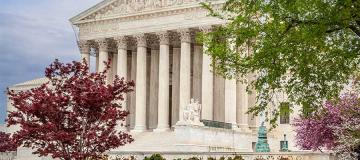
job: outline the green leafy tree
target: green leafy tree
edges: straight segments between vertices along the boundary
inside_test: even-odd
[[[250,108],[249,112],[257,114],[268,110],[274,100],[275,93],[282,93],[288,96],[287,101],[292,105],[301,105],[304,113],[311,113],[321,106],[324,100],[334,97],[338,97],[339,93],[343,88],[356,74],[359,69],[360,39],[360,1],[356,0],[227,0],[221,7],[207,3],[202,5],[209,10],[210,15],[226,20],[226,24],[215,27],[212,32],[199,36],[208,47],[207,53],[212,57],[215,72],[228,78],[235,78],[242,80],[250,75],[257,75],[248,84],[257,91],[257,105]],[[277,115],[280,110],[279,106],[272,108],[270,113]],[[276,119],[276,115],[271,118]]]

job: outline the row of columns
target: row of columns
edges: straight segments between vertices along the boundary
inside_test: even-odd
[[[169,92],[170,72],[170,45],[168,32],[161,32],[156,34],[159,40],[159,48],[158,52],[152,52],[152,67],[155,67],[157,71],[154,77],[159,82],[155,85],[149,84],[153,87],[157,87],[157,93],[151,93],[151,102],[156,98],[157,108],[157,128],[153,131],[165,131],[170,129],[170,109],[169,104],[171,97],[172,99],[172,119],[178,120],[182,115],[183,108],[190,103],[191,93],[191,88],[198,86],[198,90],[193,90],[193,96],[201,102],[202,108],[201,119],[224,121],[247,130],[251,124],[249,121],[253,121],[245,114],[249,105],[255,101],[248,98],[255,98],[246,94],[246,85],[234,80],[221,79],[225,82],[220,87],[221,89],[216,93],[223,94],[218,97],[213,93],[217,84],[215,80],[220,77],[215,77],[211,70],[211,59],[208,54],[203,54],[208,48],[202,45],[194,45],[194,62],[196,58],[202,65],[193,67],[197,74],[194,73],[192,83],[191,80],[191,47],[192,41],[189,29],[178,30],[180,37],[180,48],[173,48],[172,81],[172,98]],[[122,77],[126,80],[135,79],[135,98],[131,101],[135,103],[135,119],[134,132],[141,132],[147,129],[146,110],[147,112],[147,72],[147,40],[145,34],[134,35],[136,42],[136,52],[135,67],[128,63],[127,58],[127,50],[129,47],[125,36],[114,38],[117,48],[117,56],[112,57],[116,59],[116,74]],[[109,59],[108,43],[105,39],[95,40],[98,48],[98,71],[100,72],[107,68],[103,62]],[[89,65],[90,62],[90,48],[87,42],[80,42],[81,56]],[[135,70],[135,77],[128,77],[128,66]],[[214,101],[224,95],[222,102],[215,106]],[[124,100],[121,105],[125,107],[128,100]]]

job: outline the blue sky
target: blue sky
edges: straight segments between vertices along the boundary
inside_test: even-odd
[[[76,43],[75,36],[71,25],[69,19],[79,13],[101,1],[102,0],[0,0],[0,91],[0,123],[4,123],[6,112],[6,100],[5,91],[6,87],[18,83],[36,78],[43,77],[44,72],[44,68],[57,58],[64,62],[69,62],[73,60],[79,60],[80,56]]]

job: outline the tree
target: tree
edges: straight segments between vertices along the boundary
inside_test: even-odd
[[[304,114],[309,114],[321,107],[323,100],[338,97],[340,92],[343,88],[344,84],[348,84],[350,79],[357,75],[355,71],[359,70],[360,56],[360,1],[352,0],[247,0],[228,0],[221,6],[203,3],[203,6],[209,10],[210,15],[220,18],[226,21],[225,25],[215,27],[212,32],[200,36],[202,41],[208,46],[207,52],[212,58],[215,72],[228,78],[236,78],[243,82],[244,77],[254,74],[258,75],[248,84],[257,91],[257,105],[250,108],[249,112],[257,114],[268,109],[277,116],[280,108],[268,108],[274,100],[275,93],[282,93],[287,95],[291,106],[302,105]]]
[[[4,132],[0,132],[0,152],[3,152],[16,151],[17,146],[16,146],[15,142],[14,144],[10,137],[10,134],[8,134]]]
[[[72,63],[64,64],[56,60],[45,70],[45,76],[48,78],[49,82],[30,90],[17,92],[8,90],[8,94],[12,103],[16,110],[9,113],[8,120],[8,126],[19,125],[21,129],[13,134],[13,138],[17,145],[21,145],[35,149],[34,154],[38,154],[41,156],[49,156],[66,160],[76,160],[95,159],[99,158],[102,153],[110,149],[124,145],[133,141],[132,137],[128,134],[115,129],[119,120],[124,121],[129,111],[123,110],[119,102],[123,100],[125,94],[133,90],[134,83],[125,81],[116,76],[112,83],[106,83],[107,78],[106,73],[109,68],[109,63],[107,63],[107,69],[100,73],[89,73],[89,69],[85,61],[82,63],[73,61]]]
[[[346,94],[339,98],[331,101],[327,101],[322,108],[317,111],[314,115],[306,117],[297,118],[294,124],[297,128],[296,129],[297,136],[296,134],[297,145],[304,149],[308,149],[317,150],[323,148],[332,149],[339,153],[342,158],[347,160],[352,159],[360,159],[360,98],[355,94]]]

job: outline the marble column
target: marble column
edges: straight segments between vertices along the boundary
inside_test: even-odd
[[[254,130],[252,131],[255,132],[256,132],[260,124],[259,120],[259,116],[253,114],[249,114],[248,121],[250,129]],[[250,87],[250,93],[248,93],[248,107],[252,107],[256,105],[256,96],[257,98],[256,90],[252,87]],[[256,79],[256,74],[252,73],[253,74],[249,74],[248,77],[249,84]]]
[[[149,73],[148,75],[150,80],[149,87],[149,93],[148,97],[149,97],[148,101],[149,100],[148,119],[149,129],[156,129],[158,125],[158,116],[162,116],[158,114],[158,96],[160,91],[159,90],[159,84],[160,86],[159,77],[159,51],[154,45],[151,50],[150,58],[150,62]]]
[[[172,111],[172,116],[171,124],[172,126],[176,124],[179,120],[179,93],[180,87],[179,89],[180,65],[180,57],[181,49],[176,47],[173,47],[172,50],[172,76],[171,80],[172,92],[172,105],[171,103]]]
[[[248,114],[246,113],[248,109],[248,95],[246,89],[246,82],[238,81],[237,80],[236,89],[236,103],[237,123],[239,127],[242,131],[249,131],[248,120]]]
[[[227,123],[231,123],[234,129],[236,126],[236,80],[234,79],[226,79],[225,82],[225,101],[224,105],[225,111],[225,122]]]
[[[136,95],[135,91],[132,92],[130,92],[130,105],[129,109],[130,113],[129,115],[130,119],[130,129],[134,129],[135,125],[136,109]],[[130,80],[136,82],[136,78],[137,62],[137,55],[136,50],[132,50],[131,53],[131,63]],[[136,90],[136,85],[134,89],[135,90]]]
[[[100,40],[96,40],[97,44],[98,44],[99,52],[99,59],[98,57],[99,61],[98,72],[103,72],[106,68],[106,64],[104,63],[107,63],[109,59],[108,50],[108,42],[104,39],[98,39]]]
[[[146,130],[146,74],[146,70],[147,53],[146,42],[146,38],[144,34],[140,34],[135,36],[135,37],[137,41],[137,46],[136,67],[136,79],[135,94],[136,98],[135,105],[135,110],[136,114],[135,119],[135,126],[133,131],[137,132],[141,132]]]
[[[213,102],[213,120],[218,121],[225,122],[225,112],[224,108],[225,100],[225,79],[219,75],[215,75],[214,77],[213,90],[214,97]]]
[[[118,37],[114,40],[116,40],[117,48],[118,49],[117,52],[117,73],[116,73],[120,78],[124,78],[124,80],[125,80],[129,79],[127,77],[127,44],[126,37]]]
[[[211,63],[211,58],[207,53],[206,55],[207,49],[207,48],[206,44],[203,44],[203,47],[202,52],[203,50],[202,59],[202,79],[201,83],[203,87],[201,89],[201,93],[202,113],[202,118],[205,119],[209,120],[213,120],[213,114],[214,106],[213,101],[214,95],[213,91],[214,85],[214,75],[211,70],[212,70]],[[210,32],[211,27],[203,27],[202,26],[201,31],[206,33]]]
[[[190,31],[187,29],[183,30],[180,30],[179,32],[181,36],[180,35],[181,45],[180,66],[179,86],[180,90],[179,95],[179,118],[182,119],[183,109],[186,106],[190,103],[191,85],[190,69],[191,61],[191,38]]]
[[[114,74],[114,55],[116,54],[113,54],[109,52],[108,51],[108,56],[109,68],[106,74],[107,76],[107,83],[110,84],[112,83]]]
[[[131,94],[132,96],[134,92],[131,92],[126,94],[126,109],[130,112],[126,119],[127,128],[129,129],[131,128],[132,120],[130,119],[134,118],[131,116],[132,110],[132,102],[131,98],[132,100]],[[132,81],[133,80],[132,77],[132,55],[131,50],[128,50],[127,53],[127,65],[128,63],[127,72],[127,79],[128,81]]]
[[[88,67],[90,67],[90,46],[88,42],[89,41],[83,40],[82,40],[78,42],[78,45],[80,49],[81,55],[81,63],[84,59],[85,61],[86,62]]]
[[[117,74],[117,71],[118,67],[117,69],[118,61],[118,52],[117,54],[116,52],[112,54],[111,65],[111,70],[112,72],[111,77],[111,81],[109,82],[113,82],[114,81]]]
[[[95,63],[96,67],[95,65],[95,71],[98,72],[99,72],[99,49],[95,49],[96,54],[95,52],[96,58],[96,63],[95,61],[96,65]]]
[[[158,83],[158,122],[157,129],[154,131],[164,131],[169,130],[169,75],[170,77],[169,72],[170,67],[169,63],[169,38],[167,33],[163,32],[158,34],[160,41],[160,49],[158,65],[159,66]]]
[[[201,94],[202,88],[202,59],[203,49],[202,45],[196,44],[194,46],[193,65],[192,63],[193,68],[192,79],[192,94],[191,98],[194,98],[195,101],[199,101],[200,104],[202,104],[202,98]]]
[[[116,75],[120,76],[119,77],[119,78],[123,78],[126,82],[128,80],[127,73],[128,69],[127,67],[128,65],[127,60],[128,62],[127,55],[127,41],[126,37],[120,36],[122,37],[116,37],[115,40],[117,47],[117,53],[115,57],[114,55],[114,63],[116,58]],[[122,109],[124,110],[128,110],[127,105],[127,95],[125,94],[123,95],[124,99],[121,103]],[[126,121],[124,121],[119,123],[122,123],[119,129],[122,130],[126,130]]]

